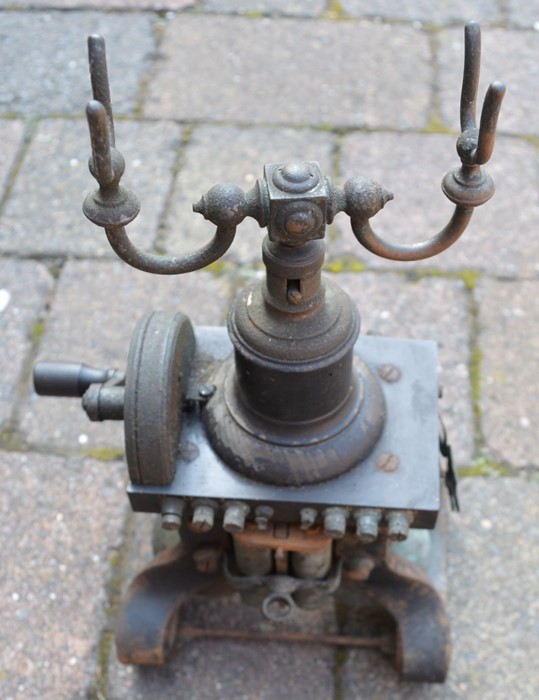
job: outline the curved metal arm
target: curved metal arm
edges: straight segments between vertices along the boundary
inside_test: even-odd
[[[369,223],[370,214],[364,212],[348,198],[345,210],[350,216],[353,231],[359,243],[378,256],[397,261],[414,261],[429,258],[447,249],[460,237],[470,221],[474,208],[486,202],[494,193],[493,179],[479,167],[488,161],[493,151],[498,115],[506,87],[497,80],[490,85],[484,101],[479,130],[476,126],[476,103],[480,66],[480,26],[474,21],[465,27],[465,56],[460,108],[461,133],[457,141],[457,151],[461,161],[461,167],[447,173],[442,182],[442,190],[447,197],[457,205],[449,223],[433,237],[418,243],[402,244],[387,242],[374,232]]]
[[[118,228],[105,228],[105,232],[110,245],[119,257],[133,267],[143,271],[157,274],[170,275],[189,273],[207,266],[224,255],[231,245],[235,237],[236,227],[230,227],[218,226],[214,236],[208,244],[194,252],[180,258],[166,258],[153,254],[145,252],[136,247],[128,237],[124,227]]]
[[[94,35],[88,38],[89,61],[93,95],[94,99],[88,103],[87,112],[92,150],[92,157],[89,164],[91,172],[99,184],[99,189],[88,195],[83,205],[83,212],[93,223],[104,228],[110,244],[119,257],[133,267],[151,273],[167,275],[182,274],[203,268],[218,259],[228,250],[234,239],[237,225],[249,212],[239,205],[234,212],[226,212],[217,223],[217,228],[213,237],[205,246],[185,256],[168,258],[146,252],[138,248],[129,238],[125,228],[138,214],[140,205],[135,195],[119,184],[125,168],[124,158],[114,147],[114,126],[107,72],[105,43],[103,37]],[[244,204],[245,196],[234,190],[233,195]]]
[[[367,249],[374,254],[387,259],[402,261],[416,261],[431,257],[442,252],[452,245],[462,234],[466,228],[473,213],[473,207],[467,207],[457,206],[448,224],[437,234],[431,238],[421,242],[405,245],[400,245],[385,241],[373,231],[367,219],[352,218],[351,223],[353,231],[358,241]]]

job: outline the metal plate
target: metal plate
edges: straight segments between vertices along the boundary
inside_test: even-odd
[[[347,473],[329,481],[299,488],[270,486],[247,479],[227,467],[214,452],[208,442],[198,412],[185,413],[183,417],[179,456],[174,480],[166,487],[139,486],[132,484],[127,489],[134,511],[159,512],[162,496],[171,495],[192,498],[210,498],[220,500],[242,500],[253,506],[262,503],[270,505],[275,509],[275,518],[297,521],[300,507],[311,506],[321,511],[328,506],[369,507],[415,511],[414,527],[433,528],[440,505],[440,494],[437,359],[436,344],[431,341],[423,341],[364,336],[359,339],[354,350],[376,374],[380,366],[393,365],[400,371],[400,380],[393,382],[380,381],[387,405],[387,420],[381,437],[370,456]],[[204,380],[209,368],[231,354],[232,347],[225,328],[199,327],[195,331],[197,345],[189,393]],[[398,468],[392,472],[381,471],[377,466],[377,458],[384,453],[398,457]]]

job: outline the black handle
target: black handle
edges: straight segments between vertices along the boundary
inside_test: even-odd
[[[41,396],[82,397],[91,384],[102,384],[109,380],[114,374],[114,370],[93,367],[79,363],[55,361],[46,361],[35,364],[33,372],[33,380],[35,391]]]

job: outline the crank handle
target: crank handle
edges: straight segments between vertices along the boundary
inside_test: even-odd
[[[104,384],[117,375],[116,370],[112,369],[97,368],[81,363],[54,361],[37,362],[33,371],[33,381],[35,390],[38,395],[45,396],[68,397],[82,397],[89,387],[93,384]]]
[[[34,386],[36,393],[42,396],[69,397],[82,398],[82,406],[91,421],[115,420],[122,420],[124,416],[125,374],[116,370],[91,367],[85,364],[68,362],[52,361],[38,362],[34,367],[33,376]]]

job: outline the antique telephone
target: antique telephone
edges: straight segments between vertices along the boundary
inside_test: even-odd
[[[34,381],[38,394],[80,397],[90,420],[124,420],[129,499],[134,510],[161,514],[163,528],[179,532],[178,544],[164,550],[134,579],[121,605],[117,630],[119,660],[136,664],[163,664],[176,633],[178,613],[188,597],[208,590],[219,579],[275,622],[297,607],[314,610],[330,595],[352,607],[367,599],[386,609],[396,622],[395,660],[403,679],[443,682],[449,662],[449,631],[442,598],[424,569],[396,553],[395,547],[417,529],[434,531],[441,503],[440,451],[450,457],[448,445],[440,436],[437,405],[436,348],[434,342],[359,336],[360,316],[350,299],[335,283],[322,277],[326,227],[339,212],[349,216],[355,238],[372,253],[393,260],[418,260],[436,255],[452,245],[464,231],[475,209],[494,194],[494,183],[481,167],[490,159],[504,86],[496,81],[488,89],[478,129],[475,116],[480,56],[480,29],[472,22],[465,30],[465,61],[461,103],[461,132],[456,145],[462,165],[444,176],[442,191],[456,206],[448,226],[424,242],[402,246],[384,241],[371,229],[370,220],[393,196],[366,177],[357,177],[338,187],[323,175],[317,162],[269,163],[250,192],[229,184],[216,185],[192,208],[217,228],[210,242],[189,256],[167,258],[141,251],[130,240],[125,227],[137,216],[140,206],[135,195],[119,184],[126,165],[116,146],[103,38],[94,35],[88,40],[93,99],[86,107],[92,146],[90,170],[100,187],[84,201],[84,215],[103,229],[117,255],[133,267],[155,274],[181,274],[197,270],[220,258],[233,243],[237,228],[248,215],[268,230],[261,249],[267,276],[239,293],[229,313],[228,328],[194,327],[183,313],[150,312],[136,324],[124,372],[59,362],[42,362],[35,366]],[[446,479],[455,503],[454,474],[449,468]]]

